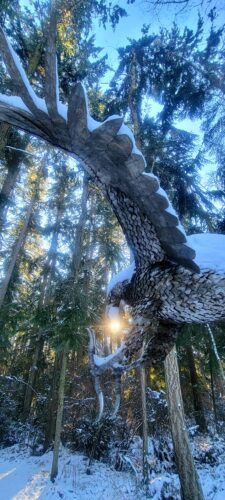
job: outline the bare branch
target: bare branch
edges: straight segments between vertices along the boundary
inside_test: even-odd
[[[23,152],[23,153],[29,155],[27,156],[32,156],[38,158],[38,156],[34,153],[32,153],[23,149],[14,147],[12,146],[5,146],[6,149],[8,149],[16,151]]]
[[[92,375],[94,379],[94,383],[95,391],[97,395],[99,404],[99,411],[98,416],[96,421],[99,422],[103,416],[104,406],[104,398],[102,390],[100,384],[100,376],[108,369],[113,370],[115,381],[115,400],[113,405],[113,409],[111,414],[111,418],[115,418],[118,412],[120,406],[121,400],[121,379],[124,368],[116,362],[122,359],[124,355],[124,345],[121,345],[115,352],[108,356],[104,357],[100,357],[95,354],[95,334],[94,329],[88,328],[89,338],[89,355],[91,370]]]

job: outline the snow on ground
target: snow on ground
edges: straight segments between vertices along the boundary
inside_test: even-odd
[[[134,474],[126,472],[118,472],[108,465],[94,461],[90,468],[91,473],[87,475],[88,459],[81,454],[73,454],[64,448],[61,449],[59,474],[53,485],[49,478],[52,456],[52,451],[40,456],[30,456],[29,450],[16,445],[11,447],[0,450],[0,500],[55,500],[63,498],[65,500],[75,499],[84,500],[142,500],[146,498],[136,482]],[[205,500],[225,500],[225,462],[212,466],[208,464],[201,465],[198,469],[203,490]],[[180,500],[178,476],[174,473],[163,472],[158,474],[153,472],[150,481],[150,498],[154,500],[161,500],[163,491],[163,498],[173,498],[173,500]]]
[[[90,500],[132,500],[137,499],[135,479],[131,474],[123,472],[117,472],[108,465],[94,461],[90,468],[91,474],[87,474],[88,460],[81,454],[72,454],[64,448],[61,450],[61,454],[59,462],[59,473],[53,485],[49,478],[49,475],[51,467],[52,451],[40,456],[29,456],[29,450],[21,449],[16,445],[11,447],[0,450],[0,496],[1,500],[54,500],[62,498],[65,500],[69,499]]]

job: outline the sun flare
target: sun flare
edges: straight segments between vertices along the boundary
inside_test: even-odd
[[[121,329],[121,324],[119,320],[115,319],[113,320],[111,320],[109,324],[111,332],[114,333],[118,333]]]

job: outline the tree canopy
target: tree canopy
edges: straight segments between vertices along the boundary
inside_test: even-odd
[[[2,282],[0,292],[1,419],[0,434],[3,443],[15,443],[15,422],[19,419],[21,426],[31,425],[39,431],[33,448],[41,443],[45,450],[52,444],[55,430],[60,368],[64,367],[66,377],[64,440],[78,446],[81,427],[80,449],[87,449],[96,456],[107,453],[92,442],[95,429],[90,426],[96,411],[93,388],[88,368],[88,327],[95,326],[99,351],[107,355],[121,344],[121,331],[114,331],[105,314],[107,289],[111,276],[127,266],[132,259],[122,231],[106,198],[78,162],[42,140],[2,122],[0,144],[0,221],[1,255],[0,272]],[[68,0],[61,0],[57,2],[56,28],[60,100],[66,104],[76,82],[84,82],[88,93],[92,116],[102,121],[114,114],[123,115],[146,159],[146,171],[159,177],[188,234],[203,232],[225,232],[224,198],[225,176],[224,160],[225,156],[224,83],[224,26],[215,27],[213,9],[211,13],[211,30],[206,34],[204,20],[196,17],[196,26],[181,28],[174,22],[170,28],[162,27],[155,33],[145,24],[138,39],[129,39],[127,45],[118,49],[118,64],[107,90],[101,82],[109,70],[108,56],[102,56],[93,32],[94,21],[105,27],[111,25],[116,30],[121,18],[129,14],[130,1],[125,8],[107,1],[87,0],[76,4]],[[189,417],[194,418],[202,431],[208,426],[206,420],[215,419],[217,430],[224,429],[223,408],[219,395],[224,386],[221,374],[224,361],[224,325],[219,323],[209,331],[204,326],[184,327],[177,345],[185,407]],[[23,63],[30,81],[38,96],[42,98],[46,72],[46,49],[49,30],[49,3],[42,0],[30,2],[29,8],[18,0],[1,2],[0,11],[2,26]],[[140,411],[135,402],[140,396],[137,389],[138,374],[133,371],[124,377],[123,401],[121,413],[125,423],[128,407],[129,425],[136,429],[141,418]],[[165,385],[162,364],[146,369],[149,414],[153,411],[152,432],[157,434],[156,415],[162,411],[153,401],[150,391],[164,391]],[[0,94],[10,94],[16,91],[4,64],[0,59]],[[112,406],[112,395],[106,376],[105,383],[108,415]],[[73,411],[77,400],[81,402],[75,418]],[[161,414],[158,419],[160,432],[164,425]],[[106,449],[109,445],[106,425],[105,431]],[[93,399],[89,407],[85,402],[91,395]],[[186,334],[188,327],[191,340],[188,344]],[[69,360],[66,372],[65,357]]]

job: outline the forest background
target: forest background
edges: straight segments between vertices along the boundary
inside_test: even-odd
[[[132,259],[120,228],[107,202],[76,161],[41,141],[1,123],[0,152],[0,200],[1,260],[0,317],[1,329],[0,352],[1,363],[0,374],[0,439],[4,446],[28,439],[34,454],[49,449],[54,441],[59,394],[60,373],[65,369],[65,391],[62,440],[73,449],[84,451],[93,457],[108,459],[113,445],[117,450],[112,457],[118,468],[119,458],[129,445],[134,434],[142,434],[142,412],[139,370],[135,370],[124,376],[120,416],[110,421],[106,418],[101,440],[96,439],[95,428],[96,402],[89,362],[87,327],[94,325],[98,338],[98,351],[108,355],[121,344],[122,332],[105,317],[105,304],[108,284],[112,275],[124,268]],[[225,184],[224,30],[221,6],[213,3],[196,7],[188,0],[172,8],[169,21],[165,27],[158,20],[165,18],[168,5],[130,2],[114,6],[103,1],[86,0],[76,5],[70,0],[57,2],[57,48],[61,100],[66,103],[72,86],[81,80],[87,88],[92,116],[101,121],[111,114],[122,114],[131,128],[147,162],[146,171],[158,175],[188,234],[211,231],[225,234],[224,190]],[[177,345],[183,398],[188,420],[198,433],[217,432],[224,436],[224,324],[217,324],[210,327],[184,327]],[[27,3],[13,0],[0,2],[1,23],[20,57],[36,92],[41,96],[44,77],[44,63],[48,21],[48,3],[41,0]],[[146,369],[147,422],[150,435],[163,441],[169,424],[166,409],[164,365]],[[107,413],[110,417],[114,393],[114,383],[105,375],[104,388]],[[0,66],[0,83],[2,94],[14,90],[2,60]],[[113,49],[98,47],[105,38],[105,33],[113,39]],[[115,48],[121,41],[122,45],[115,57]],[[182,15],[191,24],[184,26]],[[160,446],[155,452],[160,461]],[[127,21],[130,31],[129,35],[125,28]]]

